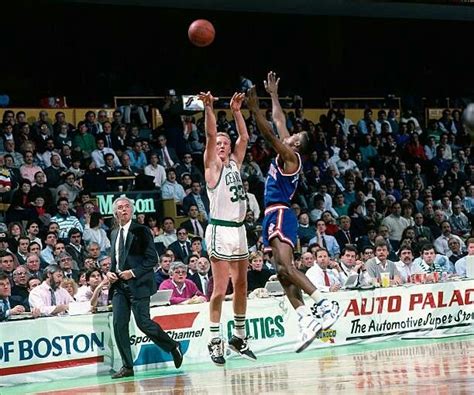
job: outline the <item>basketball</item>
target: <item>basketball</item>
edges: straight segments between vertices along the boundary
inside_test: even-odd
[[[465,124],[469,129],[474,131],[474,103],[470,103],[465,109],[463,113],[463,120]]]
[[[193,22],[189,27],[188,32],[188,36],[191,43],[198,47],[205,47],[210,45],[214,41],[215,35],[215,31],[214,27],[211,22],[204,19],[198,19]]]

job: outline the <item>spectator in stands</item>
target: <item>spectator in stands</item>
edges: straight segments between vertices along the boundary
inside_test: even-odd
[[[17,266],[17,262],[14,256],[11,252],[3,250],[4,251],[0,251],[0,271],[2,271],[7,274],[10,281],[13,285],[13,272]]]
[[[60,266],[63,271],[64,278],[67,279],[72,279],[76,282],[80,281],[79,280],[79,271],[73,269],[73,261],[71,256],[66,252],[60,252],[55,258],[55,263]]]
[[[106,254],[109,252],[111,245],[110,241],[105,231],[100,227],[104,224],[103,216],[97,212],[93,212],[93,213],[85,215],[85,222],[83,238],[86,243],[96,242],[100,247],[100,251],[102,254]]]
[[[10,155],[13,160],[13,167],[18,168],[19,168],[25,163],[24,156],[26,154],[25,152],[23,156],[21,153],[15,151],[15,142],[11,140],[5,142],[5,153],[6,155]]]
[[[26,310],[29,311],[29,306],[27,302],[28,297],[29,293],[28,294],[27,284],[29,277],[29,273],[27,268],[23,265],[19,265],[14,269],[13,274],[13,284],[11,290],[11,295],[14,300],[19,304],[24,305]]]
[[[396,266],[394,262],[388,260],[389,251],[388,247],[386,243],[382,241],[376,243],[375,250],[375,258],[369,259],[366,263],[366,267],[369,274],[372,278],[376,279],[380,284],[381,280],[381,273],[389,273],[390,281],[391,285],[400,285],[402,282],[400,275]]]
[[[166,172],[164,167],[159,163],[159,159],[158,154],[152,153],[150,156],[150,163],[144,169],[144,173],[145,175],[154,177],[153,181],[156,187],[160,189],[166,180]]]
[[[111,267],[111,257],[107,255],[104,256],[104,255],[99,258],[99,266],[102,273],[103,274],[105,275],[110,271]]]
[[[193,162],[193,156],[189,153],[184,153],[182,162],[176,167],[177,176],[180,177],[185,173],[189,173],[194,181],[198,181],[201,183],[205,180],[201,171]]]
[[[179,160],[175,150],[171,147],[167,147],[167,140],[165,135],[162,134],[158,136],[158,143],[159,145],[158,150],[158,154],[160,158],[160,164],[161,162],[166,169],[172,168],[176,168],[179,164]]]
[[[18,240],[18,246],[16,254],[15,253],[18,263],[23,266],[26,262],[26,260],[28,252],[28,248],[30,241],[28,237],[26,236],[20,236]]]
[[[400,275],[401,279],[403,283],[411,282],[411,275],[416,273],[415,268],[413,251],[411,247],[403,244],[400,249],[398,253],[400,260],[394,263],[395,264]]]
[[[39,167],[33,164],[33,161],[34,155],[32,151],[26,151],[24,154],[24,158],[25,162],[20,168],[21,177],[28,180],[32,183],[34,182],[34,176],[38,171],[42,171],[43,170]]]
[[[60,196],[63,191],[67,191],[69,204],[69,207],[72,208],[74,202],[77,198],[79,194],[83,189],[80,180],[76,180],[76,175],[72,172],[67,172],[65,175],[65,182],[59,185],[56,190],[56,195]]]
[[[94,312],[96,307],[104,306],[108,306],[109,290],[110,284],[108,278],[98,269],[93,269],[86,272],[86,279],[87,285],[80,287],[76,295],[76,300],[79,302],[83,302],[90,301],[91,306]]]
[[[450,260],[452,264],[455,264],[460,258],[464,257],[467,253],[468,252],[463,251],[458,240],[452,237],[448,240],[448,244],[449,250],[446,255],[449,260]]]
[[[326,249],[331,259],[335,259],[339,258],[340,252],[340,247],[335,237],[326,234],[326,225],[324,219],[320,219],[316,221],[316,236],[309,241],[309,245],[314,244],[318,244],[322,248]]]
[[[339,291],[342,285],[340,275],[340,266],[335,262],[330,261],[328,251],[324,248],[320,248],[316,253],[316,264],[309,269],[306,273],[306,275],[316,288],[321,292],[334,292]]]
[[[85,121],[80,121],[77,128],[78,132],[73,140],[73,146],[78,147],[82,153],[86,158],[90,156],[92,152],[96,149],[96,143],[93,135]]]
[[[154,238],[155,245],[157,243],[162,243],[164,247],[164,248],[168,248],[173,242],[177,241],[177,236],[175,228],[175,222],[173,218],[171,217],[164,217],[162,225],[163,233],[157,237]]]
[[[14,192],[11,199],[11,203],[6,213],[6,222],[26,221],[31,218],[32,213],[30,200],[31,182],[27,179],[22,179],[20,182],[19,188]]]
[[[435,248],[432,244],[426,243],[421,246],[421,256],[414,260],[414,264],[415,268],[414,269],[415,273],[429,273],[438,272],[440,275],[444,272],[450,274],[455,273],[455,267],[448,259],[445,255],[437,254]]]
[[[87,254],[84,247],[82,245],[82,231],[77,228],[71,228],[68,233],[68,237],[69,243],[65,247],[66,252],[71,256],[74,262],[76,262],[77,266],[73,268],[77,270],[83,267],[84,260]]]
[[[373,120],[372,119],[372,111],[371,109],[368,109],[364,110],[364,116],[357,124],[357,128],[359,132],[360,133],[364,135],[368,134],[369,132],[370,126],[374,124]]]
[[[77,218],[69,213],[69,203],[68,199],[64,198],[59,198],[57,204],[57,214],[52,217],[52,221],[57,223],[59,226],[59,238],[64,239],[68,239],[68,232],[73,228],[77,228],[81,232],[83,231],[83,227]]]
[[[469,234],[472,227],[472,225],[469,220],[467,216],[462,212],[462,208],[460,203],[455,203],[452,207],[453,212],[449,219],[453,234],[461,237],[465,236]]]
[[[35,201],[37,197],[42,197],[45,202],[45,207],[48,211],[51,207],[53,199],[50,189],[46,185],[46,174],[42,171],[38,171],[34,176],[35,181],[30,191],[30,201]]]
[[[49,230],[44,241],[45,246],[41,252],[40,256],[41,260],[41,266],[44,267],[50,264],[54,264],[54,246],[56,245],[57,241],[57,233]]]
[[[147,164],[147,159],[144,152],[143,151],[142,145],[142,141],[138,139],[136,139],[133,143],[132,147],[134,148],[127,151],[127,152],[130,158],[130,165],[136,168],[140,171],[138,172],[143,172],[143,170]]]
[[[74,300],[70,294],[64,289],[60,287],[63,280],[63,273],[61,268],[57,265],[52,264],[45,267],[45,280],[31,291],[29,295],[29,303],[32,308],[38,308],[42,316],[60,315],[66,313],[69,307],[69,303],[73,302]]]
[[[190,205],[197,205],[199,212],[203,217],[204,221],[208,219],[209,209],[209,199],[206,193],[202,193],[202,187],[200,182],[193,180],[191,187],[191,191],[183,200],[183,211],[188,213]]]
[[[67,169],[61,164],[61,158],[59,154],[54,154],[51,158],[51,165],[46,168],[44,172],[46,177],[46,186],[49,188],[58,188],[67,173]]]
[[[106,165],[105,158],[106,155],[109,154],[113,155],[113,162],[114,166],[119,167],[120,165],[120,161],[118,157],[113,148],[109,148],[105,146],[105,141],[103,136],[99,135],[96,139],[97,149],[93,150],[91,155],[92,159],[96,164],[97,168],[101,168]]]
[[[207,226],[207,222],[203,222],[198,218],[199,212],[197,205],[190,205],[188,212],[188,220],[184,221],[181,225],[183,227],[191,234],[204,238],[205,234],[205,230]]]
[[[458,236],[451,233],[451,226],[448,220],[443,220],[440,225],[442,234],[437,238],[436,238],[434,242],[434,246],[438,252],[446,256],[450,251],[449,247],[448,242],[451,238],[453,238],[458,241],[460,245],[462,250],[464,251],[466,246],[462,239]]]
[[[258,288],[264,288],[267,282],[274,273],[266,268],[263,261],[263,253],[259,251],[251,252],[249,259],[250,269],[247,273],[247,282],[248,284],[247,289],[248,294]]]
[[[467,247],[467,255],[459,259],[455,264],[455,271],[457,275],[464,277],[466,277],[467,256],[472,257],[473,255],[474,257],[474,238],[470,238],[466,241]]]
[[[356,244],[356,235],[351,226],[351,219],[348,215],[344,215],[339,217],[340,226],[340,230],[336,232],[334,236],[336,240],[340,250],[341,250],[348,244]]]
[[[21,314],[25,312],[25,307],[20,304],[14,306],[14,302],[11,296],[11,284],[7,274],[1,271],[0,272],[0,322],[8,320],[11,316]]]
[[[183,199],[184,199],[186,195],[182,185],[177,182],[176,177],[176,171],[172,168],[168,168],[166,172],[167,178],[165,182],[162,186],[162,199],[174,199],[180,211],[182,210],[183,203]]]
[[[176,232],[177,236],[177,240],[169,245],[169,247],[173,252],[177,260],[182,262],[186,260],[186,258],[190,255],[191,251],[191,244],[188,239],[188,233],[185,227],[179,226]]]
[[[28,251],[25,265],[28,271],[28,277],[34,277],[41,278],[42,276],[42,271],[40,268],[40,260],[38,255],[34,253]]]
[[[196,265],[197,271],[193,275],[189,276],[189,280],[193,281],[199,291],[209,300],[210,295],[207,294],[210,275],[210,269],[211,265],[207,257],[201,257],[197,259]]]
[[[301,246],[307,246],[310,240],[316,237],[316,232],[314,226],[310,225],[310,222],[308,214],[305,211],[298,216],[298,237],[300,241]]]
[[[389,238],[392,245],[395,249],[397,249],[401,239],[401,235],[404,229],[410,225],[409,221],[405,218],[401,216],[401,207],[400,203],[396,202],[391,205],[391,214],[383,219],[382,224],[388,228],[389,232]]]
[[[169,271],[172,261],[173,263],[173,257],[170,255],[165,253],[160,256],[160,260],[159,267],[155,270],[154,275],[157,288],[160,288],[161,283],[166,280],[170,278],[169,273],[170,275]]]
[[[368,273],[365,266],[363,262],[357,259],[357,249],[351,245],[347,245],[343,250],[341,256],[339,266],[340,269],[339,274],[342,286],[345,284],[349,276],[358,274],[359,276],[358,281],[359,285],[367,286],[372,284],[372,279]]]
[[[170,268],[170,278],[164,281],[160,286],[159,290],[168,289],[174,290],[173,291],[170,301],[171,304],[191,304],[202,303],[208,300],[206,298],[199,290],[194,282],[186,278],[187,276],[187,268],[185,264],[179,261],[173,263]]]
[[[88,258],[92,259],[94,262],[94,267],[99,267],[99,260],[101,256],[101,252],[99,243],[94,242],[90,242],[87,247]]]

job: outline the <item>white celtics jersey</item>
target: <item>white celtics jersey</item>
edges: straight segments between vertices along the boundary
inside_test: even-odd
[[[246,216],[247,204],[246,194],[244,190],[239,170],[235,161],[231,160],[227,166],[223,166],[217,185],[213,189],[207,187],[208,196],[210,201],[210,215],[211,219],[236,222],[243,222]]]

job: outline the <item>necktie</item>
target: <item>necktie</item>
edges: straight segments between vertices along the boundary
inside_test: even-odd
[[[350,233],[349,231],[345,231],[346,237],[350,245],[351,241]]]
[[[208,279],[207,275],[203,276],[202,277],[202,289],[203,287],[202,291],[204,295],[207,295],[207,291]]]
[[[123,270],[125,262],[124,261],[125,259],[124,255],[125,251],[124,244],[124,231],[123,227],[120,228],[119,243],[119,270]]]
[[[2,299],[3,309],[3,316],[5,316],[7,311],[10,310],[10,305],[8,299]]]
[[[54,290],[51,288],[48,290],[50,291],[51,299],[51,304],[52,306],[56,306],[57,304]]]
[[[187,257],[188,254],[187,249],[185,244],[182,244],[182,246],[183,258]]]
[[[326,286],[330,287],[330,281],[329,276],[326,270],[323,270],[324,276],[325,287]]]
[[[167,148],[162,148],[164,163],[165,163],[165,167],[168,168],[172,166],[171,161],[171,160],[168,153]]]
[[[199,232],[196,221],[194,218],[192,221],[193,222],[194,234],[200,236],[202,236],[199,233]]]
[[[107,147],[110,148],[112,147],[110,137],[110,135],[106,135]]]

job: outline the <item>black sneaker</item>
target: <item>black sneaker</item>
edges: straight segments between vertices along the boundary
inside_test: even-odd
[[[222,339],[218,338],[213,338],[208,344],[208,348],[211,359],[216,365],[221,366],[225,365],[224,350],[224,342]]]
[[[238,337],[234,335],[231,338],[228,343],[230,349],[239,354],[243,357],[249,360],[255,361],[257,358],[255,355],[249,348],[247,340],[250,338],[248,336],[244,339]]]

